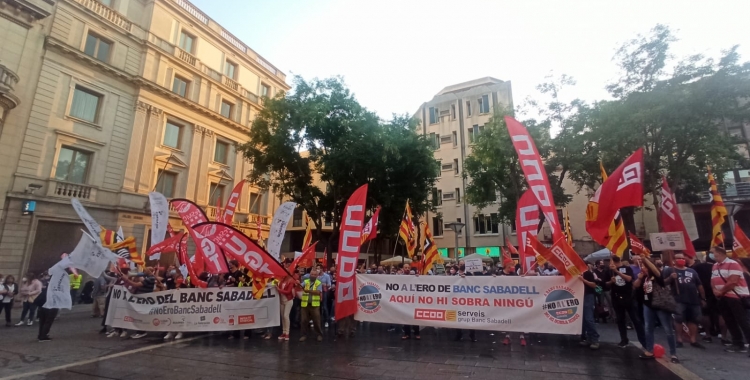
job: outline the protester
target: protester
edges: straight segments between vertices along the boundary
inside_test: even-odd
[[[29,273],[22,280],[19,292],[20,298],[23,303],[23,307],[20,320],[15,326],[22,326],[25,324],[28,326],[32,326],[35,318],[36,306],[34,305],[34,301],[42,291],[42,283],[37,279],[33,273]]]
[[[661,325],[666,334],[672,363],[680,363],[676,355],[676,345],[671,313],[676,310],[666,310],[664,307],[668,300],[662,298],[664,293],[662,289],[667,287],[669,281],[663,278],[661,272],[651,260],[644,256],[641,261],[642,265],[641,270],[634,284],[639,293],[639,297],[643,304],[643,308],[645,329],[645,342],[644,351],[640,358],[645,359],[654,359],[653,349],[654,345],[655,324],[657,319],[661,320]]]
[[[323,335],[321,327],[321,318],[320,311],[322,287],[322,283],[318,278],[318,271],[314,269],[310,272],[310,276],[301,283],[303,293],[301,303],[301,318],[300,323],[302,335],[299,341],[303,342],[307,340],[307,335],[309,327],[308,323],[312,318],[314,331],[318,334],[317,339],[319,342],[323,340]]]
[[[321,265],[318,265],[316,269],[319,274],[319,279],[323,285],[321,297],[321,315],[324,327],[329,327],[329,318],[330,318],[328,297],[332,284],[331,277],[328,272],[324,271]]]
[[[411,334],[414,334],[416,340],[421,340],[420,329],[418,325],[403,325],[403,333],[402,340],[406,340],[411,339]],[[404,264],[402,268],[402,274],[407,275],[411,274],[411,268],[410,264]]]
[[[126,283],[135,290],[135,294],[145,294],[153,292],[155,287],[156,281],[154,274],[154,269],[151,267],[145,267],[143,273],[136,275],[134,280],[132,280],[128,277],[123,277]],[[146,336],[148,334],[143,331],[136,331],[132,338],[133,339],[140,339]]]
[[[599,321],[603,323],[606,323],[611,315],[611,311],[613,311],[613,307],[609,284],[612,274],[609,267],[606,267],[603,260],[597,260],[593,271],[599,281],[601,288],[601,292],[598,292],[596,296],[596,302],[598,307],[595,308],[595,321]]]
[[[70,291],[72,305],[76,304],[78,300],[78,293],[80,289],[83,275],[72,271],[69,273]]]
[[[49,334],[53,323],[57,316],[59,309],[48,309],[44,307],[47,300],[47,294],[49,282],[49,275],[45,273],[41,276],[42,290],[33,303],[38,307],[39,323],[38,342],[46,342],[51,340]]]
[[[281,281],[276,284],[279,295],[282,327],[282,334],[277,338],[280,340],[289,341],[290,323],[290,314],[293,304],[295,288],[294,287],[295,281],[291,276],[287,276]]]
[[[697,341],[697,329],[702,317],[701,312],[701,308],[705,303],[706,298],[703,287],[697,272],[690,268],[686,267],[687,262],[683,253],[676,253],[674,257],[674,266],[664,270],[663,276],[672,278],[676,283],[673,289],[673,294],[677,303],[677,310],[673,315],[675,322],[675,327],[676,331],[682,331],[682,327],[683,323],[687,324],[691,346],[701,349],[706,348]],[[677,347],[682,347],[682,334],[677,334]]]
[[[518,276],[513,260],[505,258],[503,263],[504,265],[502,270],[497,273],[497,276]],[[506,332],[501,332],[501,334],[504,334],[504,338],[502,342],[503,345],[511,345],[511,338],[510,333]],[[524,333],[520,333],[519,339],[521,346],[526,346],[526,342]]]
[[[0,297],[2,297],[0,301],[0,312],[5,311],[6,328],[11,326],[11,313],[14,303],[15,297],[18,293],[18,288],[16,284],[13,276],[9,275],[10,276],[6,276],[2,284],[0,284]]]
[[[543,270],[541,270],[540,275],[545,276],[556,276],[560,275],[559,271],[555,268],[548,262],[544,262],[546,263],[543,266]]]
[[[627,335],[626,316],[629,316],[635,330],[638,340],[642,346],[645,346],[645,336],[642,318],[639,314],[633,295],[633,284],[634,277],[632,268],[617,256],[613,256],[610,265],[612,276],[609,282],[614,309],[621,341],[618,346],[623,348],[629,345],[629,340]]]
[[[750,343],[750,321],[748,321],[746,306],[750,296],[747,282],[744,277],[742,268],[738,262],[727,257],[726,251],[720,247],[713,247],[711,251],[716,261],[713,267],[713,274],[711,280],[711,284],[714,294],[717,298],[719,310],[732,336],[732,345],[724,350],[731,353],[737,352],[742,353],[748,352],[745,343]]]
[[[595,325],[594,313],[596,298],[596,289],[600,287],[599,280],[594,273],[591,268],[590,268],[577,278],[584,283],[583,323],[582,339],[579,343],[583,346],[589,346],[591,349],[596,350],[600,348],[599,341],[600,337]]]
[[[111,287],[114,283],[115,279],[103,272],[94,282],[93,297],[93,313],[92,317],[97,318],[105,315],[105,306],[108,293]]]

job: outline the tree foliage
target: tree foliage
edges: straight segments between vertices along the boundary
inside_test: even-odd
[[[429,206],[427,200],[428,190],[434,183],[438,172],[427,137],[417,134],[415,121],[408,117],[395,115],[391,121],[384,122],[360,104],[340,78],[305,80],[299,76],[294,78],[294,90],[288,94],[264,100],[264,108],[253,122],[249,134],[249,141],[237,148],[253,166],[248,181],[262,188],[270,189],[278,196],[298,203],[313,220],[320,239],[324,220],[332,223],[335,239],[340,226],[342,212],[348,198],[360,185],[369,184],[367,208],[382,205],[380,232],[395,235],[402,210],[409,198],[416,213],[424,213]]]

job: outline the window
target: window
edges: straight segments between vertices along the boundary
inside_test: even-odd
[[[237,67],[237,65],[227,60],[225,64],[224,73],[224,75],[234,80],[236,79]]]
[[[440,160],[436,160],[437,169],[437,173],[436,177],[439,178],[441,177],[441,162]]]
[[[459,163],[458,159],[454,159],[453,162],[454,173],[455,175],[459,175]]]
[[[88,33],[84,49],[85,54],[104,62],[108,62],[112,43],[108,41],[104,40],[100,37],[90,32]]]
[[[224,100],[222,100],[220,114],[225,117],[227,118],[231,118],[232,113],[234,106],[233,104],[228,102]]]
[[[438,237],[443,236],[443,222],[441,218],[437,217],[433,217],[432,220],[432,232],[433,236],[437,236]]]
[[[432,199],[433,205],[437,207],[442,205],[442,190],[436,188],[432,188]]]
[[[440,135],[435,133],[430,133],[430,144],[433,149],[434,150],[438,150],[440,147]]]
[[[209,190],[209,206],[223,207],[223,198],[225,186],[223,185],[212,183]]]
[[[186,79],[183,78],[176,75],[175,76],[173,82],[172,92],[181,96],[182,97],[186,97],[188,91],[189,83]]]
[[[82,151],[67,147],[62,147],[58,156],[55,177],[56,180],[75,183],[85,183],[87,178],[89,164],[91,160],[91,153]]]
[[[177,149],[179,149],[181,144],[181,136],[182,126],[171,121],[167,121],[163,141],[163,145]]]
[[[471,143],[475,143],[477,139],[483,130],[484,126],[474,125],[473,127],[468,129],[469,137],[469,142]]]
[[[489,102],[488,95],[484,95],[478,100],[479,106],[479,110],[480,114],[487,113],[489,113]]]
[[[303,225],[303,209],[300,207],[298,207],[294,209],[293,216],[293,227],[302,227]]]
[[[228,156],[229,144],[223,141],[217,140],[215,145],[214,158],[214,162],[216,162],[224,164],[228,164]]]
[[[75,86],[73,97],[70,110],[70,116],[93,123],[97,122],[99,106],[102,97],[101,95],[79,86]]]
[[[456,120],[456,108],[455,104],[451,104],[451,118],[452,120]]]
[[[114,0],[98,0],[100,3],[106,6],[111,8],[113,6]],[[150,239],[149,240],[150,242]]]
[[[471,103],[470,101],[466,101],[467,117],[470,117],[472,115],[471,108]]]
[[[270,95],[270,86],[267,85],[263,83],[261,83],[261,96],[264,97],[269,97]]]
[[[454,191],[456,203],[461,203],[461,197],[460,188],[455,188]]]
[[[431,124],[435,124],[439,122],[439,111],[438,109],[434,107],[430,107],[429,110],[429,123]]]
[[[179,48],[191,54],[193,54],[194,45],[195,39],[195,37],[189,34],[184,31],[182,31],[180,35],[179,46]]]
[[[159,169],[157,176],[157,183],[155,187],[155,191],[160,193],[164,195],[165,197],[170,198],[174,197],[174,193],[177,176],[177,174]]]
[[[452,141],[454,149],[456,146],[457,148],[458,142],[457,133],[458,132],[454,131],[452,133]]]
[[[489,215],[480,214],[474,217],[474,229],[475,235],[496,234],[500,233],[499,232],[498,214],[493,213]]]
[[[252,214],[259,214],[260,212],[260,194],[256,193],[250,193],[249,208],[249,212]]]
[[[516,233],[516,226],[515,219],[512,219],[510,225],[511,229],[511,233]]]

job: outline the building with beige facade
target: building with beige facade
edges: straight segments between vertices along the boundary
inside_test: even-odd
[[[61,253],[74,249],[84,227],[70,205],[70,198],[77,197],[104,228],[115,229],[121,225],[126,236],[135,236],[142,251],[148,249],[150,230],[149,191],[157,190],[169,198],[188,198],[206,209],[210,220],[216,216],[216,204],[223,204],[236,183],[246,177],[251,167],[235,149],[235,144],[246,141],[250,124],[262,105],[262,97],[289,91],[283,73],[187,0],[3,0],[1,4],[35,5],[23,21],[0,18],[0,32],[6,36],[0,55],[0,69],[12,72],[16,80],[9,97],[17,99],[15,107],[4,108],[0,149],[4,164],[0,170],[0,215],[0,273],[9,274],[45,270],[57,261]],[[267,232],[269,219],[279,199],[253,188],[245,188],[233,224],[255,238],[258,223]],[[177,215],[172,213],[170,222],[177,231],[183,228]],[[4,107],[7,89],[0,83]],[[23,211],[34,202],[34,213]]]

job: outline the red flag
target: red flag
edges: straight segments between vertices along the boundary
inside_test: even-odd
[[[242,180],[235,186],[228,200],[225,208],[221,216],[218,221],[228,225],[231,225],[233,221],[233,218],[236,208],[238,202],[245,184],[245,180]]]
[[[548,262],[562,274],[565,276],[566,280],[570,280],[572,277],[563,263],[557,256],[552,253],[550,249],[546,247],[533,235],[528,235],[528,240],[527,253],[534,252],[538,265],[542,265],[547,262]]]
[[[531,190],[526,190],[517,203],[516,222],[516,231],[518,240],[519,252],[519,259],[521,263],[523,272],[528,271],[530,265],[533,261],[534,253],[527,254],[526,249],[528,237],[530,235],[536,236],[538,232],[538,227],[540,222],[539,215],[539,207],[536,198]]]
[[[312,267],[315,260],[316,247],[317,241],[306,248],[304,250],[300,256],[294,259],[289,268],[289,272],[293,273],[296,271],[297,267],[301,267],[305,268]]]
[[[204,281],[202,281],[198,278],[198,274],[196,273],[192,263],[190,261],[187,251],[187,240],[188,239],[184,238],[180,240],[178,247],[178,252],[179,260],[183,266],[184,264],[188,271],[190,279],[190,283],[194,286],[201,288],[206,288],[208,284]]]
[[[240,231],[228,225],[214,222],[206,222],[194,226],[195,233],[210,241],[251,271],[257,277],[284,278],[289,274],[277,260]]]
[[[227,273],[228,271],[226,260],[222,251],[209,239],[204,238],[201,234],[197,234],[194,228],[197,224],[208,222],[208,219],[202,209],[194,203],[188,200],[182,199],[174,199],[171,202],[181,218],[188,232],[196,247],[195,258],[195,264],[198,269],[202,271],[204,267],[207,267],[207,271],[213,274]]]
[[[505,116],[505,120],[512,142],[517,153],[530,190],[535,197],[540,208],[553,233],[553,240],[557,240],[564,235],[558,217],[546,171],[540,156],[533,140],[524,126],[510,116]]]
[[[750,247],[750,240],[739,226],[739,225],[735,223],[733,249],[732,256],[734,259],[745,258],[749,257]]]
[[[632,234],[628,234],[629,239],[630,243],[631,249],[636,255],[643,255],[650,256],[651,253],[649,249],[644,245],[642,241]]]
[[[171,225],[172,224],[167,223],[167,230],[170,236],[175,236],[176,233],[175,232]]]
[[[153,255],[158,254],[164,253],[173,252],[177,253],[179,248],[180,243],[183,238],[183,233],[179,233],[157,244],[150,247],[146,254],[149,257]]]
[[[370,240],[376,239],[377,235],[377,231],[379,214],[381,208],[377,207],[376,211],[368,222],[363,229],[362,232],[361,244],[363,244]]]
[[[514,262],[512,258],[510,253],[503,247],[501,247],[502,255],[502,265],[505,266]]]
[[[357,308],[356,301],[355,279],[360,247],[368,185],[366,184],[355,191],[350,197],[342,214],[343,218],[341,224],[339,245],[337,259],[337,281],[335,315],[335,319],[339,320],[355,313]]]
[[[666,178],[662,178],[661,198],[659,205],[659,216],[660,232],[682,232],[686,248],[684,251],[687,256],[691,257],[695,257],[696,253],[694,247],[685,227],[677,206],[676,198],[669,188]]]
[[[589,202],[586,212],[586,228],[593,240],[602,245],[607,246],[609,228],[620,208],[643,205],[643,149],[640,148],[629,157],[603,182]]]
[[[571,277],[576,277],[582,274],[588,269],[587,265],[568,243],[566,238],[563,235],[563,237],[553,244],[553,245],[550,249],[551,253],[559,259],[563,266],[563,268],[556,268],[561,272],[565,271],[569,273]]]

